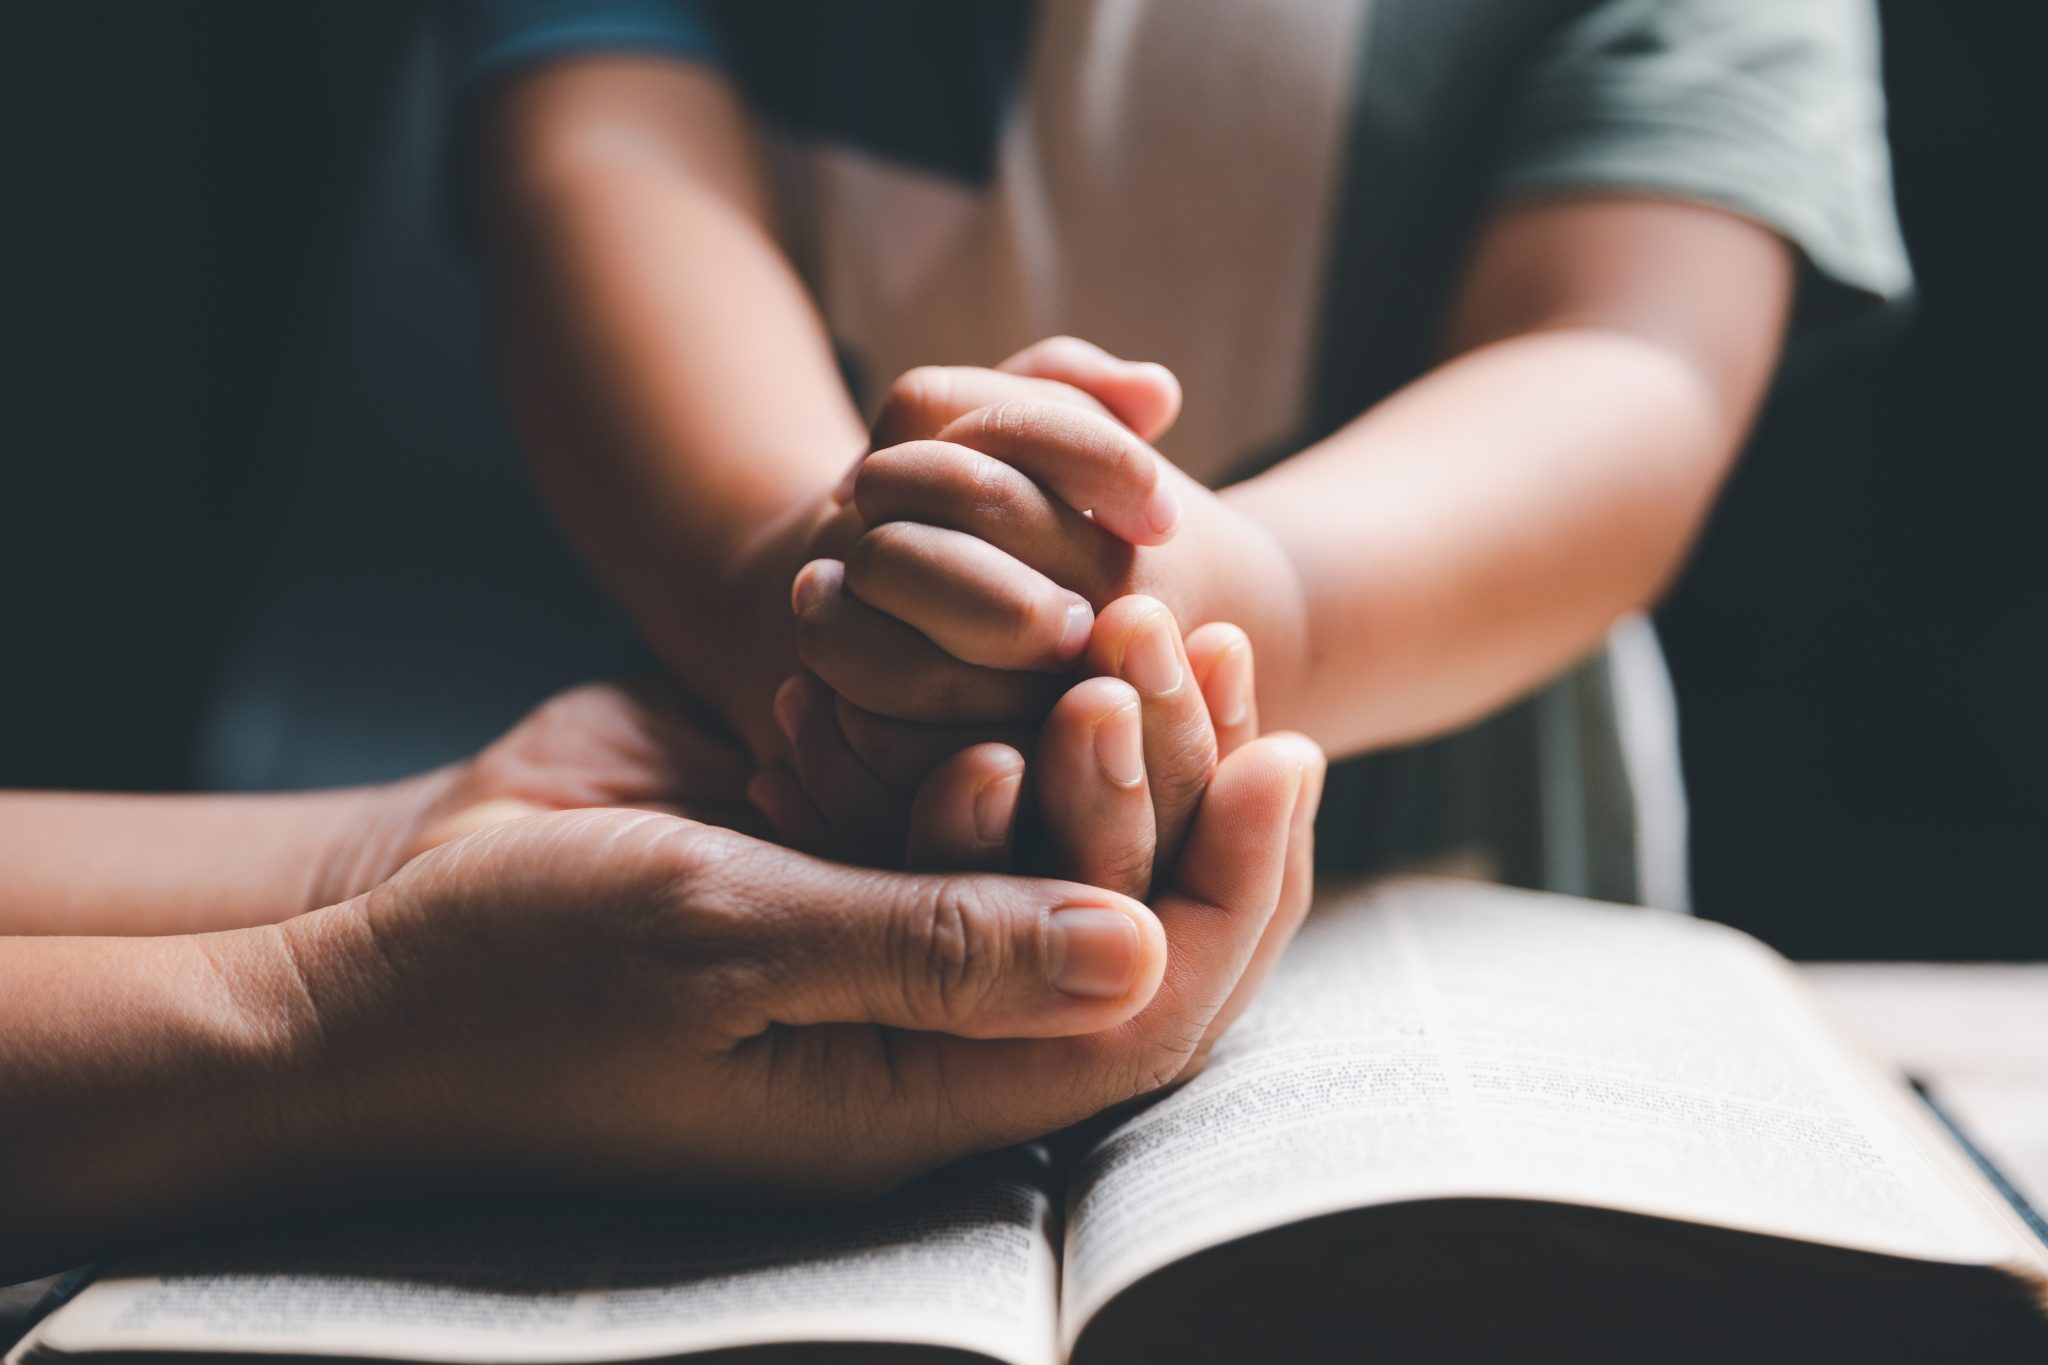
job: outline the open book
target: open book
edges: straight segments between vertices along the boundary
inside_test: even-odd
[[[42,1323],[13,1356],[24,1363],[100,1354],[237,1353],[527,1365],[709,1356],[749,1361],[992,1360],[1024,1365],[1079,1361],[1686,1359],[2048,1360],[2048,1251],[1909,1090],[1838,1039],[1783,960],[1736,931],[1679,917],[1447,881],[1409,880],[1327,896],[1267,988],[1196,1079],[1158,1102],[1068,1141],[961,1164],[863,1209],[769,1212],[670,1207],[375,1220],[251,1236],[116,1268]]]

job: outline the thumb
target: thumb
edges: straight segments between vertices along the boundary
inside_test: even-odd
[[[1064,383],[1093,397],[1142,440],[1154,442],[1173,426],[1181,410],[1182,392],[1178,379],[1162,364],[1124,360],[1087,341],[1072,336],[1054,336],[1040,341],[1007,358],[995,368],[1005,372]]]
[[[928,875],[866,871],[777,850],[791,865],[762,881],[777,888],[782,910],[750,918],[771,941],[755,945],[777,987],[764,1003],[770,1022],[789,1025],[868,1023],[975,1038],[1046,1037],[1091,1033],[1123,1023],[1141,1011],[1159,988],[1168,955],[1163,928],[1148,907],[1126,897],[1076,883],[990,874]]]

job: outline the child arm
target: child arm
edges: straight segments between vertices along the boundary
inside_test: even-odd
[[[813,591],[799,604],[804,660],[842,695],[841,719],[853,748],[884,770],[907,748],[901,722],[1007,720],[995,681],[959,660],[978,622],[1049,617],[1067,590],[1097,602],[1140,591],[1165,601],[1187,631],[1216,620],[1243,626],[1260,658],[1259,706],[1269,722],[1303,730],[1340,756],[1450,730],[1512,699],[1592,649],[1617,617],[1652,600],[1676,570],[1739,450],[1774,365],[1791,295],[1791,250],[1767,229],[1719,210],[1675,202],[1607,197],[1530,204],[1504,210],[1483,235],[1455,311],[1444,363],[1311,449],[1216,495],[1168,468],[1183,514],[1168,542],[1133,547],[1083,517],[1043,470],[997,469],[1023,418],[1039,426],[1039,463],[1084,464],[1124,437],[1084,414],[1012,406],[965,416],[948,429],[951,449],[904,446],[869,457],[854,484],[866,531],[838,564],[805,571]],[[873,649],[893,609],[956,653],[948,660]],[[972,549],[921,528],[935,525],[988,543]],[[926,696],[942,697],[951,714],[918,708]]]
[[[868,441],[840,377],[823,323],[778,244],[742,110],[723,77],[682,63],[632,57],[587,57],[550,64],[492,94],[475,114],[476,198],[502,375],[538,480],[573,542],[628,610],[661,660],[758,747],[772,747],[768,697],[795,660],[787,590],[807,544],[836,510],[828,492]]]
[[[1459,725],[1505,703],[1596,647],[1616,618],[1653,600],[1677,570],[1741,448],[1776,361],[1792,290],[1791,249],[1765,227],[1711,208],[1641,199],[1585,198],[1507,208],[1484,233],[1452,317],[1446,362],[1318,445],[1224,494],[1231,507],[1268,530],[1293,563],[1312,637],[1304,668],[1276,680],[1267,714],[1345,753],[1411,740]]]

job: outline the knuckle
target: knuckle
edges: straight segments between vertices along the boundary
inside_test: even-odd
[[[962,1024],[978,1015],[996,997],[1009,963],[1008,946],[1001,935],[990,933],[990,908],[983,893],[970,880],[955,877],[935,881],[908,918],[906,940],[899,955],[907,999],[928,1003],[942,1027]]]
[[[1091,874],[1102,879],[1102,884],[1109,888],[1142,897],[1149,889],[1155,858],[1156,844],[1149,832],[1142,835],[1129,835],[1098,851],[1091,859]]]
[[[1009,397],[982,410],[979,425],[992,442],[1008,442],[1023,438],[1031,429],[1038,405],[1032,400]]]
[[[1000,519],[1008,513],[1017,490],[1017,474],[1002,461],[978,452],[969,451],[956,465],[960,499],[977,518],[988,520]]]
[[[1064,599],[1051,584],[1040,581],[1035,573],[1022,565],[1003,565],[993,571],[983,584],[978,610],[987,629],[995,637],[1010,644],[999,652],[1006,656],[1019,647],[1029,646],[1025,652],[1035,652],[1040,645],[1057,640],[1062,624]]]
[[[754,863],[762,846],[728,830],[693,823],[680,826],[662,838],[661,860],[666,880],[663,892],[648,899],[641,919],[645,938],[659,956],[689,969],[693,1001],[711,1017],[741,1018],[751,1013],[751,1005],[773,992],[779,975],[769,936],[763,934],[764,917],[753,891],[764,879]]]
[[[1163,780],[1177,788],[1185,790],[1204,790],[1213,775],[1217,760],[1217,745],[1214,733],[1205,714],[1198,714],[1173,740],[1163,764]]]
[[[692,821],[674,823],[664,828],[661,835],[662,859],[668,875],[677,882],[695,889],[718,884],[736,855],[735,839],[730,831]]]
[[[1134,1078],[1134,1095],[1150,1094],[1173,1084],[1186,1071],[1190,1061],[1202,1046],[1204,1031],[1190,1022],[1178,1028],[1170,1029],[1144,1049],[1137,1061]]]
[[[905,420],[918,429],[928,428],[933,418],[944,411],[950,398],[953,386],[951,373],[944,366],[924,365],[909,369],[891,385],[884,404],[901,420]]]
[[[1141,493],[1149,491],[1158,477],[1157,461],[1150,449],[1122,429],[1105,423],[1091,423],[1089,439],[1093,456],[1116,485]]]
[[[687,822],[666,833],[661,840],[660,865],[665,892],[661,900],[677,935],[705,950],[712,957],[725,957],[733,946],[750,937],[751,901],[746,892],[749,879],[744,865],[749,861],[748,841],[725,829]]]

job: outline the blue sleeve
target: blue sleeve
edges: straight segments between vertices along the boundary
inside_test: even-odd
[[[452,248],[467,256],[475,241],[468,185],[473,100],[501,80],[552,60],[592,53],[659,55],[723,70],[727,51],[712,13],[712,5],[701,0],[440,0],[436,17],[445,84],[446,116],[440,152],[442,186],[439,213]]]
[[[442,0],[441,15],[443,47],[452,94],[460,100],[516,71],[567,56],[596,52],[661,54],[700,64],[724,66],[725,52],[710,5],[696,0]]]

